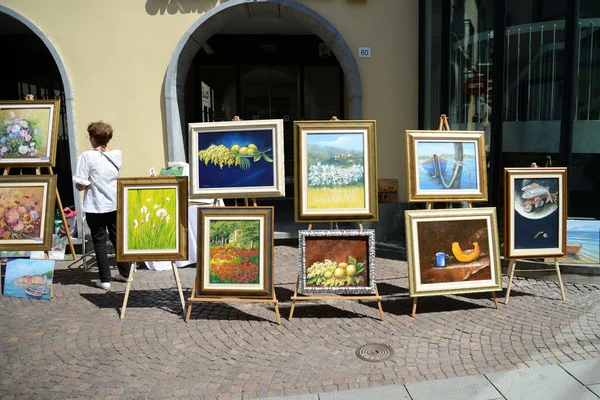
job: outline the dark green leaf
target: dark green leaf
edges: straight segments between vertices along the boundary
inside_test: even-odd
[[[311,284],[315,284],[318,278],[318,276],[314,276],[316,277],[313,277],[307,280],[306,283],[310,285]]]
[[[348,259],[348,261],[349,259],[348,264],[351,264],[356,265],[357,263],[356,259],[355,259],[351,256],[349,256]]]
[[[262,153],[263,157],[265,160],[265,161],[269,162],[273,162],[273,159],[267,156],[266,154]]]

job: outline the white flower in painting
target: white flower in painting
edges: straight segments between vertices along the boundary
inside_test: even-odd
[[[147,198],[147,202],[150,202],[151,200],[151,198]]]
[[[170,197],[166,197],[166,201],[170,201],[171,200]]]
[[[161,208],[156,211],[156,216],[161,217],[165,217],[169,214],[168,213],[164,208]]]
[[[148,222],[149,220],[150,215],[148,212],[145,217],[145,221]]]
[[[166,217],[166,222],[168,223],[170,221],[171,217],[172,216],[168,215]]]
[[[138,221],[134,219],[133,221],[134,225],[134,228],[137,228],[138,226]]]
[[[146,206],[142,206],[140,209],[140,213],[142,214],[146,214],[148,212],[148,208]]]
[[[27,154],[29,151],[30,150],[28,146],[22,145],[18,147],[18,149],[19,153],[23,155]]]
[[[155,204],[153,207],[154,211],[155,210],[159,208],[159,205]]]

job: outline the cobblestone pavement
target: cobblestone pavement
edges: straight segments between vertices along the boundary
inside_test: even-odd
[[[600,357],[600,284],[591,280],[587,283],[566,284],[567,300],[562,302],[557,284],[549,280],[515,278],[510,303],[495,309],[489,294],[420,298],[415,319],[410,316],[412,301],[409,296],[406,262],[377,258],[378,288],[384,299],[385,322],[380,320],[376,303],[362,301],[298,302],[292,322],[287,320],[297,272],[298,249],[290,246],[275,246],[275,277],[277,297],[281,303],[282,325],[277,325],[272,305],[239,303],[195,303],[189,323],[185,323],[180,314],[180,303],[171,271],[138,270],[124,320],[119,319],[118,311],[123,299],[125,283],[113,282],[109,293],[93,287],[89,281],[97,277],[97,270],[85,271],[79,265],[60,262],[55,273],[54,300],[44,301],[0,297],[0,398],[172,398],[241,399],[335,391],[481,374]],[[393,348],[394,356],[385,362],[372,363],[363,361],[355,355],[357,347],[367,343],[385,343]],[[188,297],[195,274],[195,269],[189,267],[178,270]]]

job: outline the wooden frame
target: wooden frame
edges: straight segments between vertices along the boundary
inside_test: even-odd
[[[488,197],[487,186],[486,160],[484,132],[466,131],[412,131],[407,130],[406,135],[408,202],[456,202],[487,201]]]
[[[18,251],[23,250],[39,250],[46,251],[51,249],[53,236],[54,222],[54,214],[56,198],[56,183],[57,179],[55,175],[30,175],[26,176],[16,175],[0,176],[0,212],[2,216],[0,220],[0,250]]]
[[[0,101],[0,167],[51,167],[55,165],[60,105],[60,100],[17,100],[15,101]]]
[[[464,208],[462,209],[419,210],[405,211],[405,218],[409,281],[409,292],[412,297],[502,290],[501,269],[498,245],[498,232],[495,208]]]
[[[207,297],[230,296],[246,298],[267,298],[272,301],[274,296],[273,249],[274,244],[273,223],[273,207],[200,207],[198,211],[199,242],[198,247],[196,285],[196,298]]]
[[[566,253],[567,201],[567,168],[504,168],[505,204],[504,254],[505,258],[520,258],[563,257]]]
[[[376,275],[375,260],[375,233],[373,229],[367,230],[299,230],[299,248],[300,252],[299,273],[300,280],[299,292],[303,294],[376,294],[376,288],[375,279]]]
[[[164,177],[119,178],[117,182],[117,235],[118,245],[116,251],[117,262],[165,261],[179,261],[188,259],[187,239],[187,177],[163,176]]]
[[[296,121],[294,126],[295,170],[295,222],[344,221],[378,221],[376,126],[375,121],[333,121]]]
[[[202,198],[281,197],[285,195],[284,151],[283,144],[283,120],[255,120],[251,121],[241,121],[198,123],[189,124],[190,174],[190,198]]]

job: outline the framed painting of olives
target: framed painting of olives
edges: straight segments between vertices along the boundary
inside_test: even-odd
[[[375,294],[376,290],[375,283],[375,237],[374,230],[369,229],[365,230],[299,230],[299,253],[300,257],[299,270],[299,292],[305,294]]]
[[[190,198],[237,198],[280,197],[285,196],[285,183],[283,137],[283,120],[263,120],[193,123],[189,124]]]
[[[563,257],[567,251],[572,250],[576,247],[567,245],[567,168],[536,168],[504,168],[504,174],[505,202],[504,255],[506,259],[554,257]]]
[[[405,210],[405,220],[408,263],[409,293],[411,297],[477,292],[498,291],[502,289],[500,257],[499,252],[496,208],[462,208],[464,209]]]

